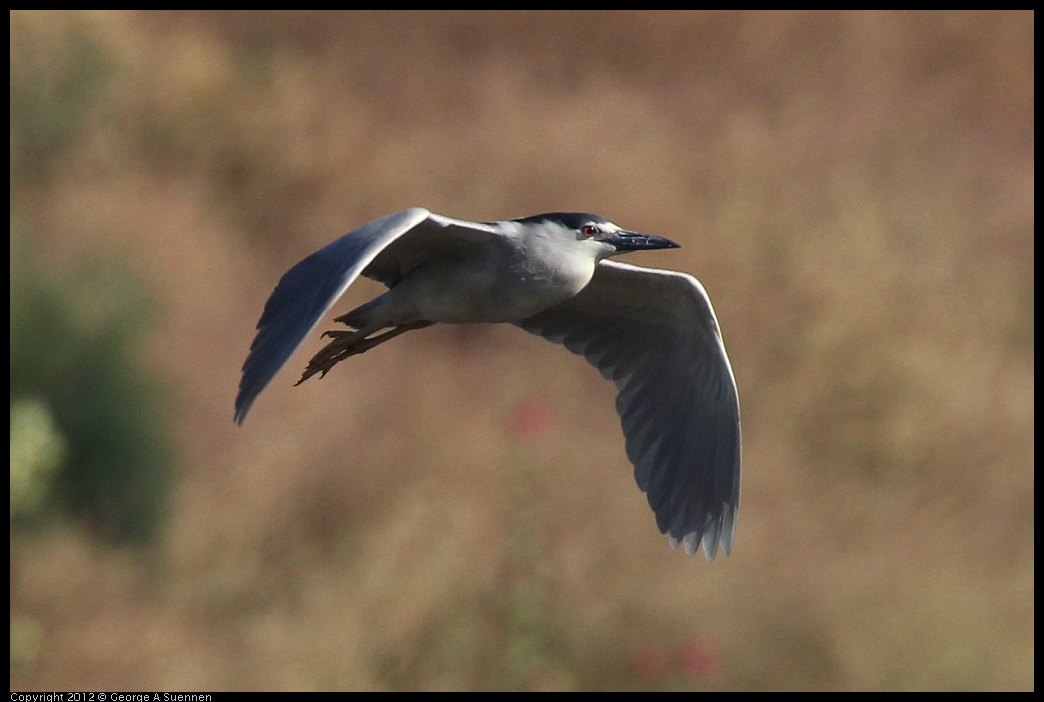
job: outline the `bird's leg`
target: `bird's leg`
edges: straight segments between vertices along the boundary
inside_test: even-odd
[[[419,321],[396,326],[377,336],[368,336],[388,326],[381,324],[372,325],[355,331],[332,330],[324,332],[322,336],[334,339],[311,359],[301,378],[295,385],[299,385],[317,373],[321,373],[320,377],[324,377],[333,366],[349,357],[363,353],[386,341],[408,331],[429,326],[434,323],[426,321]]]

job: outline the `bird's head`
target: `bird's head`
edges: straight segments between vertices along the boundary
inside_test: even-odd
[[[565,241],[575,241],[592,251],[598,260],[630,251],[677,248],[681,248],[679,244],[665,238],[624,229],[604,218],[588,213],[547,213],[513,220],[527,229],[539,230],[546,235]]]

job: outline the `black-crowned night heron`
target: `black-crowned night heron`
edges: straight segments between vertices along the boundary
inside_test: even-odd
[[[457,220],[412,207],[360,227],[302,260],[283,276],[265,306],[243,372],[235,407],[235,421],[241,424],[254,401],[324,315],[360,274],[389,286],[389,291],[335,319],[350,329],[323,333],[334,339],[311,359],[299,383],[402,333],[437,323],[509,322],[583,356],[618,387],[617,406],[637,483],[647,494],[660,530],[692,556],[701,542],[707,558],[713,558],[719,545],[729,554],[733,542],[740,487],[740,424],[737,389],[712,306],[703,286],[691,275],[624,264],[607,259],[628,251],[679,247],[667,239],[625,230],[600,217],[582,213],[554,213],[488,223]]]

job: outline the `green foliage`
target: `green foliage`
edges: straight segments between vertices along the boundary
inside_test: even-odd
[[[10,495],[11,519],[31,517],[38,512],[50,489],[55,471],[59,468],[66,452],[65,441],[54,425],[53,418],[47,405],[32,397],[11,402],[10,467]]]
[[[55,426],[49,430],[52,455],[59,440],[64,443],[66,458],[59,467],[52,457],[42,464],[55,470],[52,485],[52,505],[86,523],[92,530],[115,541],[143,542],[158,534],[167,506],[170,483],[170,450],[163,433],[160,389],[141,367],[134,354],[147,308],[140,292],[122,272],[113,269],[60,278],[33,265],[27,254],[13,255],[11,283],[11,368],[12,450],[28,441],[27,430],[14,431],[17,416],[24,420],[29,397],[50,411]],[[28,484],[39,490],[43,468],[38,467]],[[41,507],[46,500],[37,494],[35,504]],[[12,467],[12,501],[16,476]]]

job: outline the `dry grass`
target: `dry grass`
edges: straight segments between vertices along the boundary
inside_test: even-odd
[[[1033,688],[1033,15],[1020,13],[615,13],[611,14],[13,13],[12,79],[78,41],[102,48],[113,78],[85,118],[88,127],[48,173],[12,190],[12,208],[40,234],[34,244],[57,271],[96,257],[117,257],[142,272],[165,307],[164,320],[145,348],[147,362],[175,387],[179,402],[170,422],[185,459],[169,537],[147,561],[99,546],[71,529],[12,539],[12,622],[39,630],[36,656],[12,664],[11,689],[1029,689]],[[282,270],[322,243],[375,216],[413,204],[459,217],[490,220],[564,208],[598,212],[621,224],[675,238],[686,248],[631,260],[694,272],[712,293],[739,382],[744,419],[744,493],[735,553],[711,564],[670,553],[630,475],[608,384],[575,357],[511,328],[439,328],[416,332],[297,389],[290,386],[314,340],[262,397],[242,430],[230,421],[238,373],[263,301]],[[547,407],[552,425],[539,439],[520,438],[512,429],[512,408],[526,400]],[[32,164],[12,135],[12,172]]]

